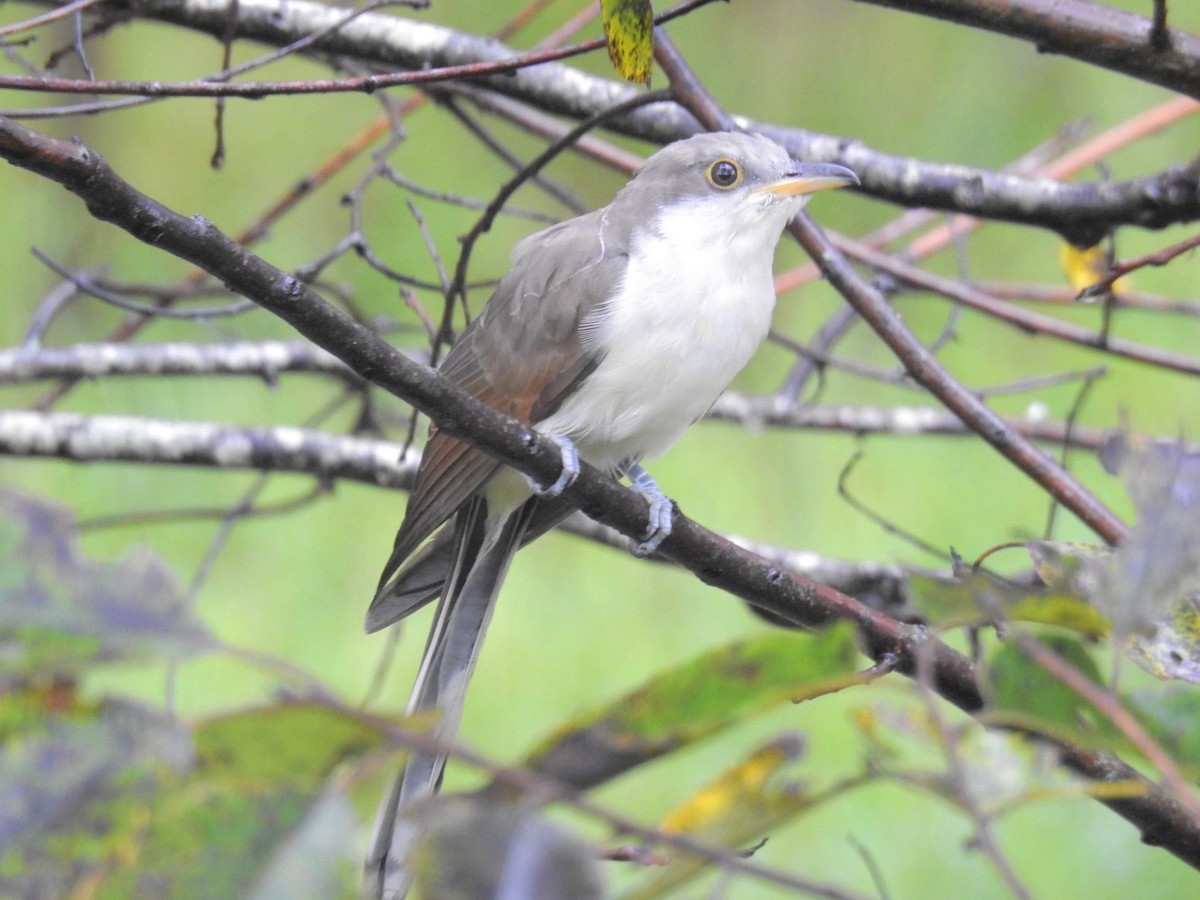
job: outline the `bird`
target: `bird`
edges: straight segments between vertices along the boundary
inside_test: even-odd
[[[466,690],[502,581],[517,549],[549,530],[573,510],[561,493],[579,471],[579,460],[631,483],[648,501],[648,531],[632,548],[640,556],[652,552],[670,534],[673,506],[641,463],[663,452],[710,407],[767,336],[775,300],[772,257],[783,230],[814,192],[858,184],[857,176],[843,165],[796,161],[778,143],[758,134],[717,131],[673,142],[652,155],[608,205],[534,233],[515,244],[509,269],[480,313],[465,329],[440,366],[442,376],[479,400],[552,438],[562,450],[563,472],[553,485],[541,486],[461,439],[431,426],[402,523],[365,620],[368,632],[384,628],[436,599],[438,604],[407,712],[435,714],[431,735],[440,747],[451,741],[461,719]],[[438,789],[447,753],[414,750],[380,808],[366,866],[380,897],[400,897],[407,888],[404,859],[418,836],[408,814]]]

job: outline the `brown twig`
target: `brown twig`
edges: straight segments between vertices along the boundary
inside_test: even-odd
[[[73,0],[47,13],[4,26],[0,26],[0,38],[41,27],[56,22],[105,1],[103,0]]]
[[[1105,276],[1079,293],[1077,298],[1084,299],[1111,293],[1114,283],[1120,278],[1142,268],[1164,266],[1179,256],[1200,246],[1200,233],[1190,238],[1154,252],[1131,259],[1113,263]]]
[[[1200,374],[1200,358],[1108,336],[1104,332],[1086,328],[1067,321],[1021,308],[989,296],[982,290],[957,280],[938,275],[904,262],[894,256],[875,251],[849,238],[832,234],[830,242],[848,255],[867,265],[882,271],[911,286],[936,293],[1002,321],[1027,333],[1044,335],[1118,356],[1187,374]]]

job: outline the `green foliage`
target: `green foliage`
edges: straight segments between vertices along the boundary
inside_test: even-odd
[[[337,708],[289,702],[216,717],[189,728],[168,715],[123,698],[85,700],[77,685],[102,664],[136,661],[173,662],[184,654],[211,652],[219,646],[176,590],[163,563],[144,550],[110,566],[80,554],[70,511],[40,500],[6,491],[0,495],[0,532],[9,562],[0,597],[6,647],[0,695],[0,809],[10,811],[0,852],[0,896],[66,896],[86,884],[94,897],[249,897],[256,887],[287,882],[289,845],[315,829],[307,841],[321,850],[303,855],[305,891],[290,896],[353,896],[358,872],[349,864],[344,836],[357,822],[342,785],[331,778],[340,765],[378,751],[386,744],[378,729]]]
[[[781,633],[768,634],[725,645],[673,669],[656,674],[648,683],[605,707],[593,710],[567,724],[527,758],[526,766],[561,783],[581,788],[591,787],[656,757],[685,747],[720,730],[735,725],[779,703],[813,698],[846,687],[857,657],[852,628],[843,624],[818,635]]]
[[[0,684],[41,676],[69,677],[81,669],[102,662],[125,662],[155,658],[178,659],[213,648],[211,634],[196,620],[190,603],[179,591],[172,573],[155,556],[137,549],[115,564],[96,563],[80,556],[72,512],[13,491],[0,489],[0,558],[7,560],[0,578],[0,641],[7,649],[0,664]]]

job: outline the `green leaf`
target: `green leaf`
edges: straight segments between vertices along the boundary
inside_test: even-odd
[[[349,836],[360,825],[337,774],[341,764],[386,747],[385,737],[352,715],[321,706],[298,703],[246,711],[211,719],[198,726],[193,743],[170,719],[123,704],[107,703],[42,723],[43,735],[29,734],[9,741],[0,760],[0,843],[7,851],[0,859],[0,896],[66,896],[86,882],[88,896],[117,899],[146,896],[208,898],[287,896],[297,898],[357,898],[361,875]],[[21,831],[6,836],[4,827]]]
[[[603,26],[606,37],[609,57],[616,71],[628,81],[649,86],[651,80],[653,57],[653,10],[650,0],[601,0],[601,11]]]
[[[321,705],[304,703],[289,703],[214,717],[199,725],[194,733],[201,774],[210,777],[226,777],[265,788],[292,783],[309,792],[318,788],[339,761],[379,748],[383,743],[382,735],[358,718]]]
[[[962,580],[955,581],[912,573],[907,586],[908,605],[928,622],[942,629],[972,625],[979,625],[998,620],[1019,621],[1052,625],[1092,637],[1106,637],[1112,629],[1109,621],[1084,598],[1069,592],[1065,584],[1056,584],[1051,591],[1036,586],[1022,587],[1002,583],[982,573],[973,574]]]
[[[237,712],[203,721],[195,730],[196,768],[190,777],[159,797],[139,849],[136,867],[117,869],[105,881],[100,897],[136,897],[138,883],[154,883],[161,896],[204,898],[240,897],[269,884],[287,881],[294,870],[296,849],[317,834],[328,834],[329,821],[346,821],[346,801],[329,779],[342,762],[385,747],[385,737],[352,715],[315,704],[295,703]],[[346,830],[341,831],[336,843],[308,861],[321,869],[308,872],[309,890],[297,896],[354,896],[346,890],[360,879],[355,865],[348,865]],[[340,893],[327,887],[341,881]]]
[[[278,846],[247,896],[249,900],[275,900],[279,898],[327,898],[342,897],[346,900],[359,900],[361,893],[359,889],[361,861],[347,837],[359,829],[360,823],[348,796],[339,784],[331,783],[317,797],[291,832]]]
[[[1193,688],[1180,684],[1168,684],[1132,692],[1126,699],[1126,704],[1153,738],[1175,760],[1191,768],[1193,772],[1200,771],[1200,694]]]
[[[178,589],[168,568],[147,550],[137,549],[112,565],[87,559],[79,551],[73,514],[63,507],[10,490],[0,490],[0,576],[0,688],[39,675],[69,676],[100,662],[182,657],[216,646],[210,632],[194,618],[191,603]]]
[[[1090,703],[1022,653],[1014,643],[1001,644],[989,657],[985,673],[989,708],[984,717],[986,721],[1012,725],[1084,746],[1109,747],[1118,739],[1118,733],[1105,716]],[[1102,684],[1096,663],[1081,642],[1067,635],[1044,635],[1041,639],[1046,646],[1096,684]]]
[[[583,789],[599,784],[638,765],[697,740],[780,703],[811,698],[861,681],[854,668],[858,659],[852,626],[841,625],[818,634],[775,632],[732,643],[705,654],[677,668],[657,675],[640,688],[611,704],[574,720],[532,753],[525,765],[558,781]]]
[[[70,895],[74,886],[103,870],[110,860],[129,856],[138,842],[154,797],[164,785],[172,783],[192,759],[188,735],[170,718],[134,703],[113,701],[47,709],[43,692],[16,690],[0,696],[0,715],[4,722],[0,772],[0,897],[53,897]]]

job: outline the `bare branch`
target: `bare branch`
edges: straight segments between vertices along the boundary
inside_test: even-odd
[[[53,458],[76,462],[120,462],[198,466],[234,470],[260,470],[303,474],[325,479],[347,479],[382,487],[403,488],[410,487],[419,454],[411,449],[406,455],[397,443],[291,427],[250,428],[222,423],[165,421],[136,417],[14,411],[0,411],[0,455]]]
[[[202,376],[225,375],[250,376],[272,381],[283,372],[300,372],[329,375],[359,383],[357,376],[335,357],[323,350],[303,341],[241,341],[221,344],[169,343],[156,344],[81,343],[68,346],[0,351],[0,384],[15,384],[44,379],[125,376]]]
[[[751,428],[775,427],[847,432],[858,435],[880,434],[894,436],[973,436],[973,432],[954,414],[944,409],[927,406],[798,405],[773,395],[750,395],[727,391],[710,410],[707,418],[719,421],[732,422]],[[1070,440],[1070,445],[1097,450],[1112,431],[1079,425],[1069,430],[1063,422],[1030,417],[1006,417],[1005,422],[1013,429],[1033,440],[1056,444]]]
[[[859,173],[863,192],[897,204],[932,208],[1050,228],[1082,245],[1092,245],[1115,226],[1125,224],[1155,229],[1200,217],[1200,163],[1175,166],[1157,174],[1125,181],[1074,183],[1020,177],[967,166],[932,163],[883,153],[851,139],[735,118],[738,127],[767,134],[800,158],[844,163]],[[499,43],[419,21],[368,13],[321,38],[313,51],[347,56],[369,64],[410,71],[393,79],[397,84],[442,79],[419,70],[462,66],[461,75],[477,74],[482,85],[552,113],[582,119],[635,97],[638,90],[614,81],[598,78],[553,62],[513,70],[515,58],[527,62],[555,58],[551,50],[544,56],[521,55]],[[346,11],[305,0],[239,0],[238,35],[282,47],[340,23]],[[613,130],[660,144],[696,133],[700,128],[692,116],[675,104],[663,103],[627,113],[608,124]],[[222,0],[143,0],[136,6],[138,14],[221,36],[226,28],[228,4]],[[311,91],[321,88],[311,81],[296,89]],[[376,90],[388,80],[359,84]],[[1200,73],[1200,52],[1190,63]],[[507,74],[483,76],[498,67]]]
[[[887,273],[913,287],[934,292],[1032,334],[1039,334],[1087,347],[1113,355],[1188,374],[1200,374],[1200,357],[1164,350],[1109,336],[1105,332],[1082,327],[1066,321],[1024,309],[989,296],[982,290],[953,279],[931,273],[886,254],[875,251],[849,238],[835,236],[830,240],[845,253],[864,263]]]
[[[1164,25],[1156,29],[1155,20],[1089,0],[857,0],[864,2],[934,17],[1019,38],[1034,43],[1037,52],[1062,54],[1200,99],[1200,37]]]

